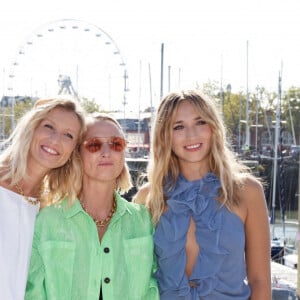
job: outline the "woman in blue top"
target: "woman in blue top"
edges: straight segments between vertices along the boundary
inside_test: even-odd
[[[225,131],[222,119],[213,101],[196,90],[168,94],[159,105],[153,130],[152,149],[148,175],[149,183],[138,192],[134,201],[143,202],[149,207],[156,229],[154,239],[158,265],[156,276],[159,285],[161,300],[187,300],[206,299],[217,300],[236,299],[243,300],[247,299],[264,300],[271,299],[270,260],[270,244],[267,208],[261,183],[250,174],[245,167],[237,162],[227,145]]]

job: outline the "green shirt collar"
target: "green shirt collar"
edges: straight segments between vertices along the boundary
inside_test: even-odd
[[[86,213],[82,207],[78,198],[75,202],[70,208],[68,205],[68,198],[65,198],[61,204],[62,207],[66,218],[71,218],[80,212]],[[115,192],[115,195],[117,203],[117,209],[113,219],[117,219],[123,215],[127,212],[131,214],[130,208],[126,206],[119,193]]]

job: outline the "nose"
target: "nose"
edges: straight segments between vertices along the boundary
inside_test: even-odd
[[[111,150],[109,144],[106,142],[105,141],[102,145],[100,152],[100,155],[104,157],[106,157],[110,155]]]
[[[186,131],[187,137],[192,138],[199,135],[199,128],[193,127],[195,126],[190,126],[192,127],[188,127]]]
[[[61,139],[61,134],[55,130],[54,129],[51,135],[51,141],[54,142],[59,142]]]

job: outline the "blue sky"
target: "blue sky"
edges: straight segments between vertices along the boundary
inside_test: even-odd
[[[165,71],[164,94],[168,88],[168,70],[170,70],[170,89],[194,87],[195,82],[202,83],[211,80],[222,81],[224,88],[230,82],[233,92],[245,91],[246,86],[247,46],[248,40],[248,83],[250,91],[254,91],[257,85],[277,91],[278,76],[282,66],[283,90],[292,85],[300,86],[299,72],[300,68],[300,2],[296,0],[281,1],[277,0],[212,0],[208,1],[190,0],[182,1],[160,0],[144,1],[140,0],[80,1],[37,1],[33,0],[23,1],[12,0],[4,3],[0,13],[0,27],[1,47],[0,51],[1,87],[2,95],[7,93],[8,75],[21,46],[25,44],[33,33],[38,32],[45,25],[63,19],[76,19],[95,25],[110,35],[119,47],[128,72],[128,88],[126,109],[135,110],[157,104],[160,98],[160,56],[161,44],[164,43]],[[26,64],[27,71],[32,73],[32,90],[39,90],[43,88],[38,80],[38,67],[34,66],[39,61],[28,54]],[[102,107],[107,107],[111,96],[105,88],[94,92],[90,85],[91,92]],[[38,53],[43,53],[44,68],[50,68],[51,61],[46,58],[54,51],[48,39],[47,47],[42,49],[42,43],[34,48]],[[77,36],[70,39],[66,48],[84,50],[87,43],[83,37]],[[122,94],[117,100],[109,104],[109,108],[122,108]],[[97,63],[90,71],[98,74],[103,68]],[[96,52],[90,52],[89,59],[97,61],[99,57]],[[120,83],[114,82],[110,89],[114,91],[120,89]],[[108,60],[112,59],[113,54],[101,53]],[[50,41],[52,45],[60,44],[58,38]],[[87,59],[79,62],[82,67],[87,63]],[[16,86],[22,83],[15,81]]]

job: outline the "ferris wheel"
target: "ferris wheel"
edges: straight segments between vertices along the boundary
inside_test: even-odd
[[[103,110],[120,110],[123,104],[125,111],[128,76],[125,62],[118,46],[111,36],[96,25],[75,19],[62,19],[41,26],[29,35],[19,47],[11,64],[7,81],[7,93],[11,98],[22,97],[40,98],[55,95],[61,93],[71,93],[81,98],[85,98],[96,101]]]

